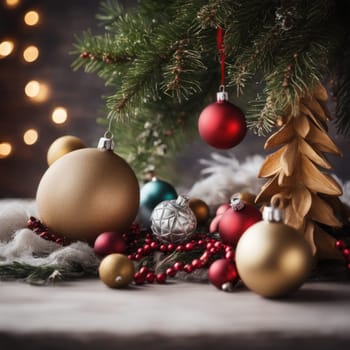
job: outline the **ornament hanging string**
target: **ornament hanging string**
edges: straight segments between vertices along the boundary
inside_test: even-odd
[[[220,25],[217,29],[217,48],[220,56],[221,72],[221,84],[220,89],[224,90],[225,84],[225,57],[224,36],[224,31]]]

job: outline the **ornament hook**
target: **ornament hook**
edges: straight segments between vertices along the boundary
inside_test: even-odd
[[[97,148],[102,151],[107,150],[113,150],[114,148],[114,143],[112,138],[102,137],[99,140]]]
[[[185,195],[179,195],[177,199],[176,200],[176,204],[181,207],[187,206],[189,201],[189,197]]]
[[[230,199],[230,203],[231,207],[234,211],[238,211],[242,210],[245,206],[244,202],[243,202],[239,196],[239,194],[234,194]]]
[[[113,150],[115,145],[114,144],[113,138],[113,134],[111,131],[111,125],[113,118],[110,118],[109,121],[108,127],[104,134],[104,136],[100,138],[98,144],[97,148],[100,150],[104,151],[105,150]]]
[[[282,222],[283,220],[283,213],[281,209],[273,206],[265,206],[263,210],[263,212],[262,216],[264,221],[271,222]]]

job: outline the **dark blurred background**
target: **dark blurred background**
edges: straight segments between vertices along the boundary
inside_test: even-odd
[[[100,0],[74,0],[66,1],[44,0],[0,0],[0,198],[9,197],[34,197],[38,183],[47,166],[46,159],[47,149],[56,138],[66,135],[74,135],[80,137],[88,146],[95,146],[99,137],[103,134],[103,129],[96,122],[103,105],[102,97],[106,92],[103,82],[94,75],[86,74],[82,70],[75,72],[70,68],[74,57],[69,54],[73,49],[75,36],[90,28],[95,34],[103,30],[97,26],[95,17],[100,4]],[[198,139],[188,147],[192,152],[185,151],[177,159],[179,173],[195,182],[199,176],[200,164],[192,159],[207,157],[214,150],[206,146]],[[350,142],[341,136],[337,136],[331,131],[344,155],[342,160],[335,158],[331,160],[335,167],[335,173],[343,180],[350,179],[350,156],[347,152]],[[256,153],[264,154],[263,147],[264,140],[250,134],[246,141],[236,148],[239,158]],[[60,124],[55,123],[52,119],[52,113],[58,107],[63,107],[67,113],[67,120]],[[23,57],[26,48],[32,46],[37,48],[39,55],[35,59],[35,48],[27,51],[28,58]],[[126,6],[133,5],[136,1],[119,1]],[[27,93],[35,97],[28,97],[24,91],[27,85]],[[35,13],[29,11],[35,11],[39,17],[37,24]],[[27,15],[28,25],[23,19]],[[28,139],[24,140],[26,131]],[[39,91],[34,90],[40,86]],[[31,81],[35,82],[28,86]]]

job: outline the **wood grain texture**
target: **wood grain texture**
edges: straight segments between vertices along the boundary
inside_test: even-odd
[[[312,251],[319,259],[343,259],[335,247],[335,239],[319,227],[319,223],[333,227],[341,227],[348,216],[338,215],[342,211],[335,207],[334,202],[320,197],[325,195],[329,198],[338,198],[342,193],[342,188],[333,177],[324,172],[333,168],[327,159],[325,153],[341,156],[341,152],[328,134],[327,122],[332,118],[326,106],[328,95],[324,86],[318,85],[310,95],[304,97],[300,100],[299,107],[295,113],[288,112],[293,109],[287,106],[285,122],[278,131],[268,138],[265,144],[265,149],[281,146],[278,150],[268,155],[261,167],[258,177],[267,178],[267,182],[262,187],[260,192],[257,196],[256,201],[262,203],[268,202],[277,196],[283,198],[285,223],[297,229],[309,243]]]

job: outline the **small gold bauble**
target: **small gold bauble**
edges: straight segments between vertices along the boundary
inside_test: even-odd
[[[257,197],[253,194],[249,192],[242,192],[238,193],[238,198],[244,201],[245,202],[255,205],[255,197]]]
[[[135,272],[133,263],[126,256],[122,254],[115,253],[106,256],[101,262],[98,270],[100,279],[108,286],[112,288],[122,288],[128,286],[132,282],[134,273]]]
[[[40,181],[37,192],[36,199],[40,219],[53,232],[67,237],[72,240],[80,240],[92,243],[101,232],[112,231],[118,232],[129,228],[136,216],[139,208],[139,187],[137,178],[126,161],[109,150],[101,150],[93,148],[85,148],[68,153],[53,163],[47,170]]]
[[[56,139],[50,146],[47,153],[47,162],[50,167],[57,159],[70,152],[78,149],[85,148],[86,146],[82,140],[77,137],[69,135],[65,136],[63,136]]]
[[[247,287],[258,294],[265,297],[280,297],[290,293],[299,288],[309,275],[313,264],[313,260],[310,248],[305,239],[294,229],[280,222],[269,222],[261,221],[248,228],[240,239],[236,248],[236,263],[239,275],[242,280]]]
[[[196,198],[190,198],[189,201],[189,206],[196,216],[197,222],[200,225],[206,224],[208,220],[210,215],[210,211],[208,206],[203,200]]]

